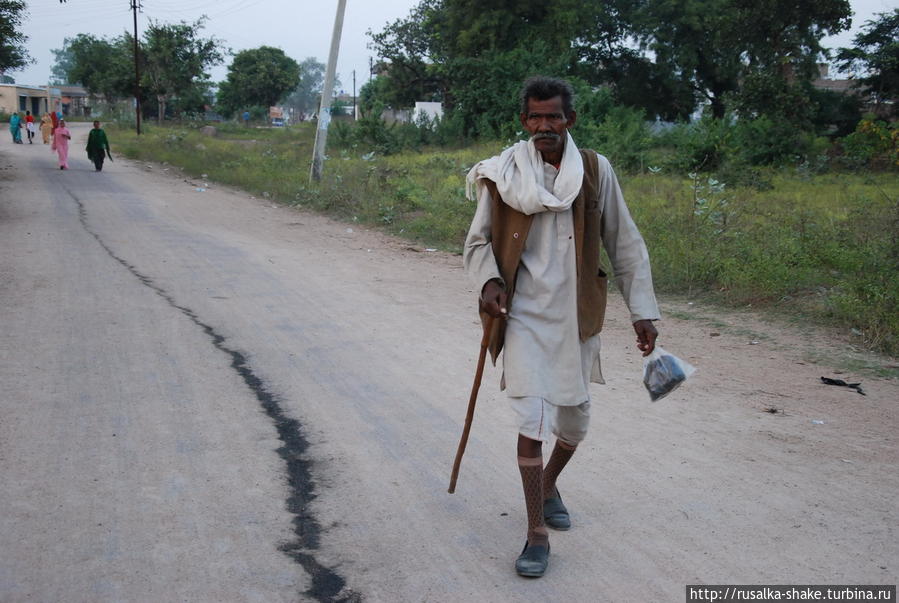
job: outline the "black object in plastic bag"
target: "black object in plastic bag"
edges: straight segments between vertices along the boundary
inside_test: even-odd
[[[650,395],[651,402],[663,398],[676,389],[690,376],[696,371],[695,367],[675,356],[656,346],[652,353],[644,359],[643,382]]]

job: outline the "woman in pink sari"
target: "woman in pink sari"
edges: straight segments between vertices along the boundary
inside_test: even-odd
[[[58,124],[53,133],[53,142],[51,148],[58,154],[59,162],[59,166],[61,170],[68,169],[67,159],[68,155],[68,143],[71,138],[70,132],[66,126],[65,120],[60,119]]]

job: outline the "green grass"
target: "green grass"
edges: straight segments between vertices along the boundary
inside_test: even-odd
[[[894,173],[828,173],[816,175],[787,169],[759,173],[749,185],[733,186],[698,176],[665,173],[619,174],[626,199],[649,247],[657,289],[736,306],[766,308],[779,315],[810,318],[820,323],[860,331],[866,348],[899,355],[899,182]],[[432,149],[366,158],[363,151],[331,149],[320,184],[308,183],[314,133],[311,123],[289,128],[261,129],[224,125],[216,138],[201,135],[197,128],[148,126],[139,141],[131,130],[114,131],[113,146],[131,158],[174,164],[195,177],[205,173],[210,180],[341,218],[375,225],[428,246],[459,253],[475,206],[464,198],[464,176],[474,163],[499,151],[503,143],[481,143],[460,149]]]

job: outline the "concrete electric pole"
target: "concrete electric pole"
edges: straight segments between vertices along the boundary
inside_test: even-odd
[[[133,47],[135,74],[135,83],[134,87],[135,91],[136,135],[141,135],[141,117],[140,94],[139,48],[138,39],[137,11],[142,7],[139,0],[131,0],[131,8],[133,12],[134,22],[134,32]]]
[[[320,182],[323,165],[327,136],[327,130],[330,122],[333,85],[335,77],[337,59],[345,10],[346,0],[338,0],[338,4],[328,62],[322,92],[321,102],[319,111],[310,177],[310,181]]]

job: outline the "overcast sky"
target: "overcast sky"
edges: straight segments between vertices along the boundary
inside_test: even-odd
[[[149,19],[165,22],[193,21],[203,15],[208,17],[203,35],[218,37],[234,51],[267,45],[278,47],[297,61],[313,56],[323,63],[327,60],[338,0],[142,0],[143,9],[138,16],[138,27],[142,32]],[[116,36],[134,27],[129,0],[68,0],[64,5],[57,0],[29,0],[23,31],[29,38],[26,49],[36,62],[23,70],[8,73],[19,83],[35,85],[47,83],[54,60],[51,50],[61,48],[64,38],[87,32],[99,37]],[[418,0],[348,0],[337,70],[344,91],[352,92],[353,69],[356,73],[357,91],[368,78],[369,58],[374,56],[367,46],[369,39],[366,30],[380,31],[386,23],[407,15]],[[832,48],[851,45],[852,38],[859,28],[876,13],[892,11],[896,0],[851,0],[854,14],[851,31],[825,40],[825,46]],[[224,64],[211,70],[212,79],[217,82],[225,78],[230,57]]]

